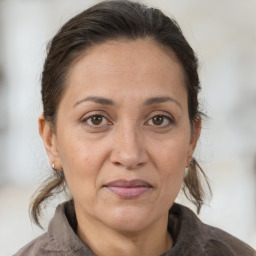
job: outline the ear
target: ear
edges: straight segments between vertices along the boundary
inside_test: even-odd
[[[187,168],[190,164],[191,159],[197,144],[198,140],[200,136],[201,130],[201,119],[200,117],[193,121],[191,128],[191,135],[189,147],[187,159],[187,163],[186,166]]]
[[[62,167],[62,166],[58,151],[57,146],[56,134],[53,131],[51,126],[49,122],[46,121],[43,114],[41,114],[38,119],[39,131],[41,137],[43,141],[49,159],[50,165],[54,164],[54,168],[58,170],[63,168]]]

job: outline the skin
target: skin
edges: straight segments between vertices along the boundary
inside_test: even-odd
[[[49,124],[45,121],[42,114],[39,118],[39,129],[49,157],[50,164],[54,163],[57,169],[63,168],[68,186],[74,199],[78,223],[77,235],[98,255],[159,255],[172,248],[172,239],[167,230],[168,216],[168,211],[172,205],[180,189],[184,176],[184,169],[188,166],[200,134],[200,119],[191,126],[188,115],[187,94],[182,66],[172,52],[168,52],[151,39],[141,39],[133,41],[112,41],[95,46],[85,53],[70,69],[67,81],[67,88],[60,103],[57,115],[56,130],[52,131]],[[128,180],[139,179],[146,181],[152,186],[146,193],[131,199],[122,198],[104,187],[108,183],[118,179]],[[95,102],[95,97],[101,97],[109,101],[99,101]],[[97,115],[95,123],[90,116]],[[151,98],[162,98],[156,102]],[[159,120],[152,119],[158,114]]]

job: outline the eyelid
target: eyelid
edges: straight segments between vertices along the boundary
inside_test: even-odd
[[[109,122],[110,117],[106,117],[106,116],[110,116],[104,111],[93,111],[91,112],[90,112],[82,116],[84,117],[81,118],[81,122],[87,126],[88,127],[94,129],[101,129],[113,123],[110,120]],[[86,122],[88,120],[94,116],[102,116],[105,120],[106,118],[107,124],[103,125],[91,125]],[[103,112],[105,113],[102,113]]]
[[[94,129],[103,129],[103,128],[113,124],[114,123],[109,120],[111,119],[108,113],[102,110],[98,110],[96,111],[92,111],[85,114],[79,121],[88,127]],[[174,124],[175,122],[175,118],[169,113],[165,111],[154,111],[147,116],[147,120],[144,124],[149,126],[153,126],[158,128],[160,129],[167,128]],[[161,116],[167,119],[168,119],[169,123],[168,124],[163,126],[159,125],[160,126],[154,125],[149,125],[148,122],[153,118],[157,116]],[[107,124],[99,125],[91,125],[86,122],[88,120],[92,117],[97,115],[102,116],[107,122]]]
[[[88,119],[93,116],[98,115],[102,116],[107,119],[109,120],[110,118],[109,114],[105,111],[103,110],[97,110],[93,111],[90,111],[85,114],[81,117],[81,120],[85,120]]]
[[[146,123],[145,121],[145,125],[146,124],[153,118],[157,116],[161,116],[168,119],[169,123],[170,124],[162,126],[158,125],[160,126],[155,125],[155,127],[162,128],[166,128],[174,124],[175,123],[175,119],[172,115],[165,111],[156,111],[152,113],[148,116]]]
[[[147,119],[154,118],[152,117],[158,116],[162,116],[172,119],[174,122],[175,120],[175,119],[169,112],[163,111],[155,111],[151,113],[147,116]]]

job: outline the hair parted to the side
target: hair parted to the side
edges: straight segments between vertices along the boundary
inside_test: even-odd
[[[168,17],[159,10],[134,1],[124,0],[110,0],[101,2],[91,7],[69,20],[58,32],[53,38],[48,47],[46,60],[43,68],[41,86],[41,91],[43,106],[43,112],[45,120],[51,125],[53,132],[55,131],[56,120],[59,104],[67,86],[66,82],[69,69],[85,52],[90,50],[90,47],[112,40],[133,40],[147,38],[154,40],[160,46],[175,54],[183,68],[186,80],[186,88],[188,96],[188,110],[191,127],[202,116],[199,110],[198,95],[200,88],[198,73],[198,62],[194,52],[183,35],[181,30],[176,21]],[[34,222],[40,225],[39,220],[42,203],[64,189],[66,185],[65,177],[53,174],[41,187],[35,195],[34,199],[31,204],[31,215]],[[199,175],[201,173],[210,187],[203,171],[194,159],[191,164],[190,169],[184,180],[184,191],[186,196],[196,205],[199,212],[204,200],[204,194]]]

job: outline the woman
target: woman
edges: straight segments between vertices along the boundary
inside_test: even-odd
[[[20,250],[16,255],[209,255],[255,255],[255,251],[247,245],[223,231],[203,224],[188,208],[174,203],[181,187],[196,206],[199,213],[203,203],[204,195],[199,178],[200,173],[205,176],[193,156],[194,149],[200,135],[201,123],[201,113],[198,106],[198,93],[200,89],[195,55],[175,21],[165,16],[161,11],[128,1],[106,1],[92,7],[73,18],[64,25],[51,42],[42,75],[42,89],[43,113],[39,118],[39,130],[45,146],[54,175],[41,189],[32,204],[32,216],[39,226],[40,207],[44,201],[67,186],[73,199],[58,206],[47,232]]]

